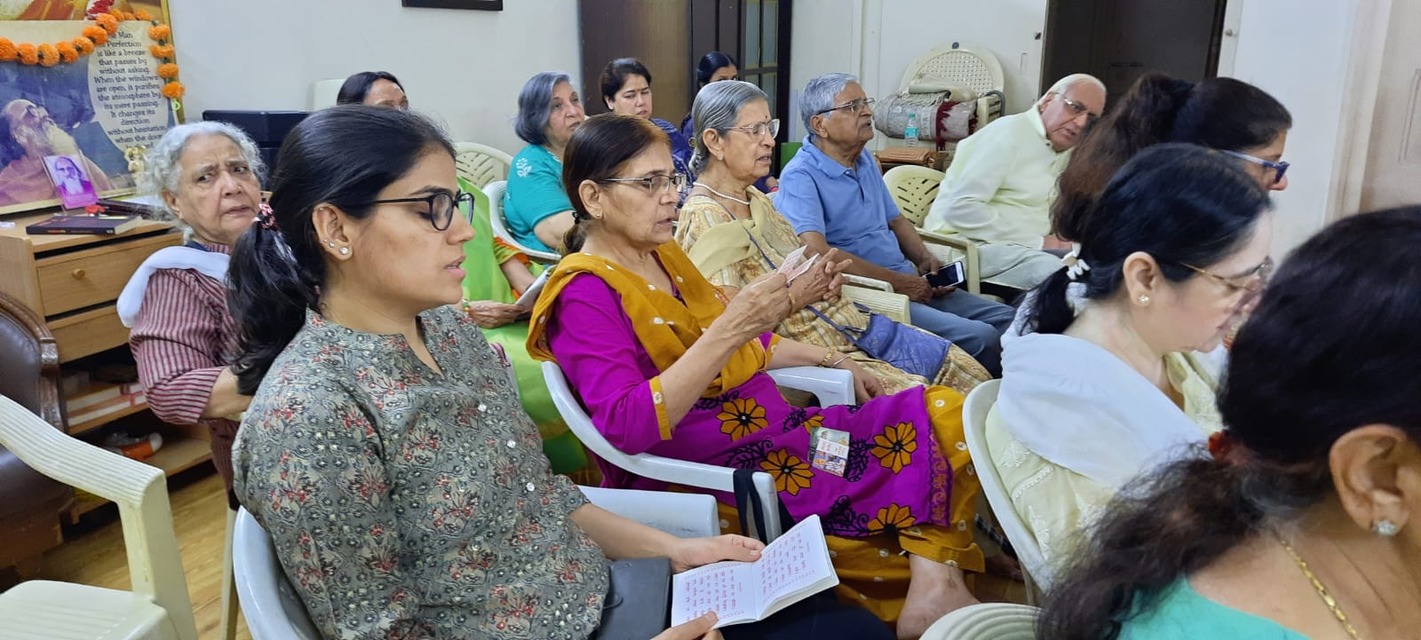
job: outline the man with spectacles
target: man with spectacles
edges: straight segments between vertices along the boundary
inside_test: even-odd
[[[995,285],[1007,297],[1035,287],[1062,266],[1057,256],[1044,250],[1064,251],[1069,246],[1051,235],[1050,206],[1056,192],[1056,184],[1074,148],[1088,126],[1100,116],[1106,100],[1106,89],[1099,80],[1083,73],[1061,78],[1029,111],[1000,118],[961,142],[923,225],[928,230],[961,233],[979,244],[979,269],[984,285]]]
[[[909,296],[911,323],[959,345],[995,375],[1000,374],[1000,335],[1010,324],[1014,311],[1009,307],[952,287],[933,287],[923,275],[943,267],[927,249],[913,224],[901,215],[866,144],[874,137],[872,104],[854,75],[831,74],[810,80],[801,96],[800,111],[808,134],[801,149],[783,170],[775,204],[779,212],[789,220],[810,254],[824,253],[834,246],[852,262],[847,272],[889,282],[896,291]]]

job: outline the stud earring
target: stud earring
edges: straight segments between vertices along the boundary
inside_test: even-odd
[[[336,246],[334,242],[332,241],[328,241],[327,243],[328,247],[332,248],[332,250]]]
[[[338,253],[341,255],[348,255],[350,251],[348,247],[343,246],[339,248]]]
[[[1138,303],[1143,306],[1146,306],[1150,303],[1151,297],[1145,294],[1140,294],[1137,299]]]
[[[1371,530],[1376,534],[1382,537],[1392,537],[1398,534],[1400,530],[1399,526],[1388,519],[1383,518],[1374,523]]]

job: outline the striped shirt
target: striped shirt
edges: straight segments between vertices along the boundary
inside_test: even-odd
[[[129,339],[149,407],[160,420],[175,425],[202,424],[209,428],[214,464],[230,490],[232,477],[230,454],[238,423],[223,418],[203,419],[202,415],[220,373],[237,356],[237,335],[234,321],[227,309],[225,283],[190,269],[159,269],[151,277]],[[230,254],[231,248],[221,244],[203,244],[204,250]]]

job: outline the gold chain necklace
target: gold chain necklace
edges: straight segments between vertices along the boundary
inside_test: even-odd
[[[1360,636],[1345,614],[1336,600],[1311,570],[1306,562],[1282,536],[1278,535],[1277,540],[1290,556],[1308,579],[1325,604],[1342,626],[1352,640],[1360,640]]]

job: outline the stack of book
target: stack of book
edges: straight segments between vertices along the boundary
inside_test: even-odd
[[[134,382],[92,387],[80,395],[66,399],[66,405],[69,425],[78,425],[135,406],[140,406],[146,402],[146,394],[141,383]]]

